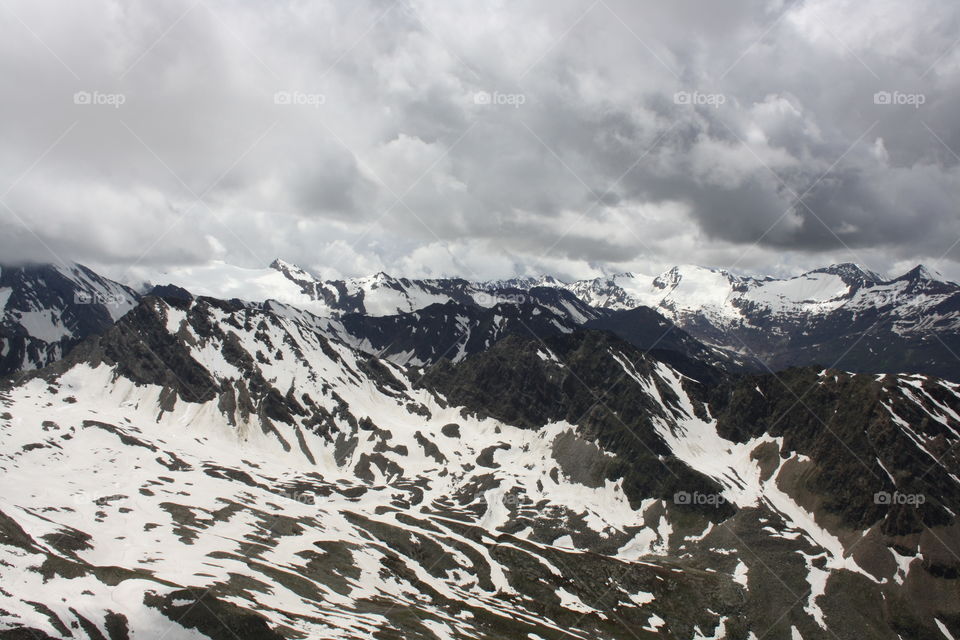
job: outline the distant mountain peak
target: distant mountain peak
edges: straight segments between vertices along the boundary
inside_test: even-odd
[[[550,275],[541,275],[537,276],[520,276],[512,278],[495,280],[490,280],[479,283],[482,288],[487,289],[512,288],[528,289],[535,287],[565,287],[567,283]]]
[[[672,267],[652,280],[654,286],[660,289],[677,287],[685,278],[689,281],[696,282],[698,287],[726,287],[740,282],[744,279],[734,275],[723,269],[706,267],[692,264],[681,264]]]
[[[807,272],[805,275],[816,273],[822,273],[835,275],[842,278],[846,283],[863,285],[868,284],[876,284],[886,280],[880,275],[856,263],[848,262],[846,263],[839,263]]]
[[[355,282],[359,283],[362,288],[364,284],[376,287],[387,285],[388,286],[401,284],[401,279],[396,278],[381,270],[372,275],[356,279]]]
[[[543,275],[533,279],[534,283],[535,281],[537,285],[555,285],[564,284],[560,280],[550,275]]]
[[[918,282],[922,281],[937,282],[947,282],[947,279],[938,272],[922,264],[918,264],[912,269],[900,276],[894,279],[894,281],[905,281]]]
[[[277,259],[270,263],[269,268],[273,269],[282,273],[289,273],[299,275],[310,276],[309,272],[299,265],[277,258]]]

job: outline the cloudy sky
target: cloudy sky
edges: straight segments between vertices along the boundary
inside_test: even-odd
[[[787,274],[834,262],[858,262],[883,273],[900,272],[920,261],[960,279],[960,7],[955,0],[660,1],[646,0],[346,0],[299,2],[280,0],[88,1],[4,0],[0,5],[0,140],[0,249],[4,261],[75,259],[107,269],[116,277],[215,260],[259,268],[279,256],[327,275],[363,275],[379,270],[410,276],[459,275],[476,279],[545,272],[572,279],[627,269],[651,274],[675,263],[693,263],[747,273]]]

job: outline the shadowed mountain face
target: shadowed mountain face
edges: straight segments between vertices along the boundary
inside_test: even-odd
[[[888,282],[850,280],[850,291],[837,299],[828,312],[800,315],[777,314],[769,309],[747,304],[743,306],[744,314],[751,317],[751,325],[729,330],[734,340],[740,342],[748,352],[754,353],[772,370],[818,362],[847,370],[872,373],[889,372],[918,372],[960,381],[960,360],[954,355],[960,353],[960,287],[954,283],[937,280],[921,266],[904,275]]]
[[[506,335],[550,336],[587,328],[609,331],[644,350],[657,350],[664,359],[675,353],[730,371],[777,372],[793,366],[827,366],[864,373],[923,373],[960,382],[960,288],[920,266],[892,281],[852,264],[835,265],[787,279],[743,278],[722,271],[684,266],[654,277],[626,274],[568,284],[549,277],[475,283],[460,279],[414,280],[380,273],[367,278],[323,281],[301,268],[279,260],[266,270],[233,270],[226,264],[184,283],[200,288],[195,292],[172,283],[150,289],[158,295],[187,299],[205,291],[222,291],[250,306],[300,318],[316,317],[315,326],[361,350],[403,365],[430,365],[445,357],[455,361],[486,349]],[[2,375],[53,362],[85,336],[101,332],[130,307],[137,294],[78,265],[68,268],[5,269],[0,294],[8,298],[3,323]]]
[[[387,316],[371,316],[360,314],[347,314],[326,323],[324,328],[356,346],[398,363],[422,366],[444,360],[458,361],[467,355],[482,352],[507,335],[545,336],[573,332],[586,322],[601,317],[605,313],[587,306],[566,290],[536,288],[525,292],[518,290],[501,290],[489,296],[492,306],[482,306],[472,302],[464,303],[451,300],[443,304],[435,303],[413,312]]]
[[[791,279],[767,279],[741,278],[723,271],[679,266],[654,279],[628,274],[565,285],[587,303],[605,309],[626,310],[641,306],[654,308],[703,343],[737,353],[759,371],[817,364],[866,373],[924,373],[959,381],[960,373],[960,285],[943,280],[922,266],[890,281],[850,263],[819,269]]]
[[[790,278],[745,278],[722,270],[683,265],[654,276],[627,273],[565,284],[551,277],[521,278],[488,282],[469,282],[460,278],[411,280],[380,273],[370,277],[323,281],[300,267],[278,260],[252,277],[249,270],[232,270],[226,265],[218,265],[203,276],[183,276],[181,284],[195,293],[260,302],[270,299],[332,319],[355,316],[351,329],[359,345],[367,338],[382,340],[393,333],[385,324],[410,322],[395,318],[382,324],[369,319],[416,313],[433,305],[455,303],[465,309],[515,303],[526,295],[543,299],[545,290],[573,293],[578,305],[593,309],[560,319],[612,331],[640,347],[663,333],[649,330],[640,308],[652,309],[713,351],[712,359],[733,368],[744,367],[761,372],[808,365],[829,366],[866,373],[924,373],[960,382],[960,286],[921,266],[890,280],[852,263],[832,265]],[[434,362],[430,350],[419,347],[409,361]]]
[[[933,638],[960,633],[960,532],[955,514],[960,513],[960,386],[925,376],[860,375],[808,367],[762,376],[730,373],[690,354],[638,347],[609,333],[575,329],[535,337],[514,331],[459,358],[412,369],[358,348],[342,325],[289,307],[179,297],[146,297],[118,322],[45,369],[19,374],[0,388],[0,468],[6,489],[0,513],[0,632],[10,637],[335,638],[796,638]],[[459,317],[437,305],[436,328]],[[478,315],[463,324],[475,331],[492,317]],[[541,298],[522,319],[549,305]]]
[[[380,274],[371,278],[322,282],[301,269],[278,262],[273,265],[312,298],[325,301],[320,315],[392,316],[396,311],[418,311],[433,303],[450,301],[468,307],[493,299],[521,300],[525,292],[533,298],[543,298],[547,290],[571,292],[577,300],[576,306],[593,308],[565,318],[564,322],[611,331],[643,349],[663,339],[667,349],[691,355],[690,338],[700,341],[713,353],[705,359],[733,368],[746,367],[756,371],[776,371],[795,366],[820,365],[867,373],[924,373],[960,382],[960,299],[960,285],[944,280],[921,265],[892,281],[852,264],[832,265],[789,279],[738,277],[723,271],[689,266],[676,267],[656,277],[627,274],[567,284],[551,278],[525,278],[474,284],[458,279],[412,280]],[[665,335],[656,325],[669,321],[686,333]],[[354,332],[362,340],[366,333],[355,325]]]
[[[132,289],[102,277],[82,265],[67,266],[39,265],[0,268],[0,377],[19,371],[43,367],[60,358],[83,338],[103,332],[136,303],[139,297]]]

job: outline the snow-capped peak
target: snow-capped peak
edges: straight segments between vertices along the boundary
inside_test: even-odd
[[[849,284],[862,286],[876,284],[884,281],[884,278],[878,274],[855,263],[839,263],[807,272],[804,276],[812,274],[821,273],[830,274],[838,276]]]
[[[383,271],[380,271],[369,277],[359,279],[358,281],[368,282],[380,285],[381,284],[389,284],[398,282],[398,279]]]
[[[550,275],[542,275],[538,276],[526,276],[506,279],[490,280],[480,283],[480,286],[485,289],[505,289],[509,288],[524,289],[529,289],[535,287],[556,287],[565,288],[569,284]]]
[[[941,282],[950,282],[938,272],[929,268],[922,264],[918,264],[914,268],[895,279],[895,281],[918,281]]]
[[[298,277],[311,278],[315,279],[312,275],[303,268],[296,264],[285,261],[278,258],[269,264],[270,268],[285,274],[291,274]]]

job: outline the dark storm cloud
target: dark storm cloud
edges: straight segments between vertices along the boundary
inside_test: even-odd
[[[769,271],[809,267],[833,259],[861,261],[880,271],[911,261],[938,261],[960,235],[960,129],[957,106],[960,95],[960,8],[948,0],[854,2],[845,0],[694,2],[562,1],[545,3],[406,2],[242,3],[204,2],[63,5],[54,13],[27,2],[7,3],[11,22],[0,48],[0,125],[5,141],[0,157],[4,255],[49,260],[52,255],[132,268],[222,259],[258,267],[278,255],[324,270],[355,274],[379,268],[434,275],[446,271],[470,277],[508,275],[517,269],[586,275],[599,269],[648,268],[684,261]],[[956,275],[960,253],[955,246],[939,268]]]

